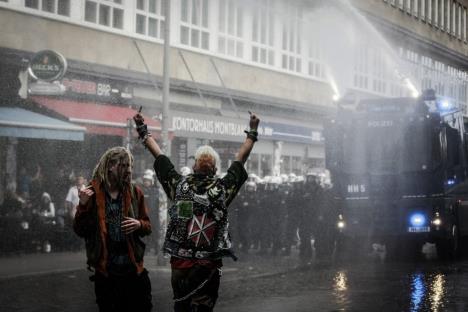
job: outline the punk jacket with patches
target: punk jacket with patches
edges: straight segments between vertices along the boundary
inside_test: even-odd
[[[237,161],[233,162],[226,175],[222,178],[197,174],[193,174],[183,177],[175,171],[174,167],[166,156],[161,155],[156,158],[154,168],[160,182],[172,203],[169,212],[170,219],[163,247],[164,251],[175,257],[186,259],[219,259],[225,256],[233,256],[230,250],[231,244],[228,233],[228,213],[227,208],[247,178],[247,174],[242,164]]]

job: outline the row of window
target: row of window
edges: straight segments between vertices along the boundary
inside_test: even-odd
[[[125,5],[124,0],[84,0],[84,21],[118,29],[124,29],[124,25]],[[134,9],[136,13],[135,20],[135,32],[141,34],[156,38],[161,38],[164,31],[164,16],[163,16],[165,0],[136,0]],[[34,9],[49,13],[60,15],[66,17],[70,17],[72,9],[70,4],[77,5],[81,4],[77,2],[72,3],[71,0],[24,0],[24,7]],[[8,0],[0,0],[4,2],[8,2]],[[15,0],[9,0],[13,3]]]
[[[457,0],[382,0],[406,13],[415,17],[428,24],[445,32],[450,35],[466,42],[468,38],[468,34],[467,21],[468,17],[467,8]]]
[[[302,11],[293,4],[284,4],[285,9],[284,16],[279,16],[278,12],[279,0],[258,0],[254,6],[246,6],[244,1],[238,0],[179,0],[173,2],[173,13],[177,18],[178,40],[180,44],[203,50],[207,50],[269,66],[280,67],[287,70],[308,75],[320,79],[324,78],[324,71],[318,56],[318,48],[311,43],[308,46],[309,52],[304,63],[301,31],[304,26],[302,22]],[[164,10],[164,4],[166,0],[139,0],[135,1],[115,0],[83,0],[82,2],[66,0],[9,0],[18,6],[23,2],[24,7],[72,18],[79,17],[79,13],[72,14],[73,10],[80,10],[84,7],[83,22],[97,24],[101,26],[128,31],[129,25],[125,24],[125,19],[132,19],[130,11],[134,11],[134,28],[130,31],[162,40],[165,25]],[[282,43],[278,38],[277,30],[281,32]],[[212,18],[217,16],[217,26]]]
[[[316,38],[310,34],[303,34],[308,28],[301,9],[292,3],[275,0],[257,0],[254,5],[245,6],[245,0],[171,0],[173,19],[172,34],[179,44],[224,55],[297,73],[325,81],[327,67],[320,36]],[[164,14],[166,0],[85,0],[81,1],[59,0],[8,0],[13,5],[22,6],[76,19],[81,15],[76,12],[85,9],[81,16],[84,22],[127,31],[159,39],[163,37],[165,22]],[[387,96],[399,96],[406,95],[407,89],[398,78],[399,73],[389,68],[384,51],[369,44],[363,44],[354,51],[348,51],[352,56],[354,62],[351,66],[353,72],[351,84],[354,88]],[[423,88],[429,87],[436,88],[440,93],[466,103],[466,74],[443,64],[408,51],[400,54],[407,62],[411,77]],[[455,15],[439,6],[443,3],[445,8],[456,4],[457,9],[461,7],[453,0],[383,0],[398,8],[413,13],[419,18],[423,16],[429,23],[428,16],[432,16],[431,23],[435,21],[437,16],[438,25],[447,25],[438,16],[445,16],[444,21],[453,21],[445,15],[456,16],[464,22],[467,16]],[[134,27],[124,22],[134,20]],[[463,36],[466,32],[454,32]]]
[[[57,14],[64,16],[69,16],[70,8],[70,0],[25,0],[24,3],[25,7],[36,9],[39,9],[46,12]]]
[[[360,90],[373,92],[378,94],[397,97],[406,96],[412,96],[411,91],[405,83],[405,78],[407,78],[413,83],[415,88],[419,90],[429,89],[430,88],[435,89],[437,94],[451,100],[452,103],[456,103],[459,107],[465,109],[468,104],[468,73],[457,69],[453,67],[431,58],[403,48],[399,48],[399,55],[402,62],[398,68],[392,69],[386,64],[385,55],[382,50],[373,48],[368,46],[363,46],[354,54],[353,87]]]
[[[435,89],[437,94],[445,97],[453,102],[458,104],[458,107],[466,108],[468,101],[467,93],[468,89],[468,73],[448,65],[424,55],[420,55],[412,51],[401,48],[400,51],[400,55],[406,62],[405,67],[410,69],[410,74],[419,84],[420,89],[424,90],[425,89],[431,88]]]

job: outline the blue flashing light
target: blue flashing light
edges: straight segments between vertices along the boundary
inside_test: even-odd
[[[445,110],[450,108],[451,107],[450,103],[446,100],[442,102],[440,106],[442,110],[443,109]]]
[[[426,219],[425,215],[424,215],[420,213],[415,213],[410,216],[410,222],[411,226],[416,227],[420,227],[425,225],[426,223]]]
[[[443,100],[439,102],[438,101],[437,106],[438,110],[442,112],[448,112],[454,109],[454,104],[447,100]]]

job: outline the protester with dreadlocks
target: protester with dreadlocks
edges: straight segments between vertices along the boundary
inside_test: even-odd
[[[194,173],[183,176],[175,170],[169,158],[162,154],[159,146],[149,133],[141,115],[137,114],[134,118],[139,136],[147,148],[155,158],[154,168],[158,178],[172,204],[169,210],[170,219],[167,230],[163,250],[171,256],[172,276],[171,280],[174,296],[174,311],[212,311],[217,299],[220,280],[220,270],[222,266],[222,257],[229,256],[235,258],[231,250],[231,244],[228,232],[227,208],[241,187],[248,177],[244,165],[257,139],[257,131],[259,120],[253,113],[250,117],[250,130],[246,131],[247,137],[224,177],[220,178],[216,175],[220,165],[218,155],[214,149],[209,146],[200,146],[195,155]]]
[[[147,271],[143,268],[144,244],[139,237],[151,234],[151,226],[142,191],[131,183],[133,161],[133,157],[129,150],[123,147],[113,147],[105,152],[94,169],[92,180],[89,186],[79,192],[80,199],[74,221],[74,231],[81,237],[85,239],[87,255],[87,263],[90,268],[94,268],[95,275],[90,278],[95,284],[96,301],[100,311],[151,311],[152,307],[151,298],[151,285]]]

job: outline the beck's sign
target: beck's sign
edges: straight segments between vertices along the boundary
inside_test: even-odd
[[[48,82],[59,80],[63,77],[67,69],[67,63],[65,58],[60,54],[54,51],[50,50],[44,50],[36,53],[30,62],[29,69],[29,73],[35,80],[50,81]]]

